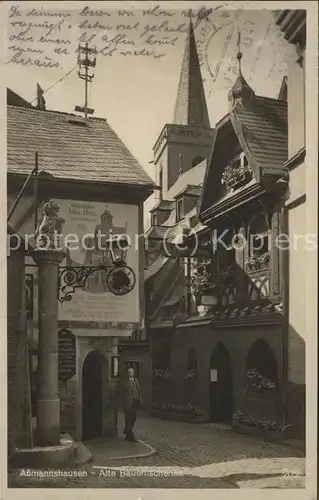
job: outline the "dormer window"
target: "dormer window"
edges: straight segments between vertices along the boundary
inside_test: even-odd
[[[180,221],[184,216],[184,206],[183,199],[178,199],[176,203],[176,222]]]
[[[155,213],[153,213],[151,217],[151,224],[152,226],[156,226],[157,224],[157,214]]]
[[[232,160],[228,166],[226,166],[222,175],[221,182],[224,186],[225,185],[227,190],[232,189],[237,189],[251,180],[252,176],[252,173],[248,163],[248,161],[244,152],[242,152]]]

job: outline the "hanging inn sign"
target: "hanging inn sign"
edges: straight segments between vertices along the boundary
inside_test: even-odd
[[[54,199],[47,203],[46,207],[50,212],[49,217],[52,221],[63,222],[62,227],[59,231],[59,241],[65,253],[65,258],[59,267],[58,288],[59,312],[59,321],[71,322],[75,328],[83,328],[81,325],[96,324],[98,328],[106,329],[106,324],[121,325],[121,329],[133,329],[140,321],[139,272],[140,262],[138,245],[135,238],[139,233],[139,215],[137,206],[117,203],[103,203],[88,201]],[[65,242],[70,234],[73,241]]]

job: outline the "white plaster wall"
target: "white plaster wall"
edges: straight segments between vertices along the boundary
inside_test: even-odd
[[[305,195],[306,191],[306,164],[304,163],[290,171],[289,176],[289,187],[290,193],[288,202],[289,204],[296,200],[301,196]]]
[[[290,55],[288,63],[288,121],[289,125],[288,144],[288,148],[289,158],[295,155],[301,148],[305,146],[305,74],[304,69],[297,62],[297,56],[295,52]]]
[[[305,383],[305,351],[304,343],[307,337],[306,328],[306,276],[305,267],[307,260],[307,246],[304,238],[306,233],[306,204],[304,203],[289,210],[288,214],[289,228],[291,243],[289,255],[289,316],[288,339],[288,379],[292,382],[301,384]]]

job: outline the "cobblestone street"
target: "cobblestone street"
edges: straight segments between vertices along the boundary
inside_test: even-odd
[[[235,434],[227,429],[209,424],[200,425],[166,421],[140,415],[137,422],[136,433],[138,438],[154,447],[158,451],[155,455],[144,458],[131,458],[111,462],[103,458],[103,453],[94,454],[94,445],[88,445],[94,457],[91,462],[78,469],[83,477],[53,478],[28,477],[26,468],[22,475],[20,470],[9,471],[9,487],[106,488],[282,488],[303,488],[305,483],[305,460],[301,451],[277,444],[265,442],[259,439]]]

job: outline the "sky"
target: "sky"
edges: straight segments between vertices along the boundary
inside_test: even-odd
[[[172,120],[186,37],[188,19],[182,9],[186,10],[190,4],[183,2],[179,10],[164,9],[165,1],[157,7],[155,2],[149,11],[147,1],[143,5],[143,9],[132,9],[132,4],[126,7],[126,2],[120,2],[121,9],[126,8],[131,14],[110,8],[113,3],[103,2],[101,14],[101,5],[89,2],[87,10],[85,3],[74,2],[72,10],[64,6],[64,2],[55,3],[60,10],[50,8],[50,2],[46,2],[46,12],[40,9],[40,3],[23,2],[18,10],[11,10],[8,25],[8,49],[5,57],[6,85],[29,101],[35,97],[37,82],[45,90],[51,87],[44,95],[48,109],[73,112],[76,105],[84,105],[84,81],[78,78],[76,70],[65,77],[77,64],[76,50],[80,36],[83,43],[91,37],[90,45],[98,50],[93,82],[89,86],[89,106],[95,110],[94,116],[106,118],[112,127],[150,176],[154,179],[154,171],[152,147],[164,125]],[[236,59],[238,30],[241,34],[242,68],[244,76],[257,94],[276,98],[286,71],[286,62],[289,46],[283,39],[272,20],[271,11],[263,10],[233,10],[224,8],[210,13],[198,23],[194,18],[195,31],[210,119],[212,127],[228,112],[227,94],[236,77]],[[26,59],[51,58],[59,67],[41,67],[10,62],[17,53],[21,55]],[[204,4],[206,12],[217,4],[208,2]],[[139,54],[143,49],[156,54],[147,56]],[[150,198],[145,206],[146,212],[154,202]],[[122,55],[132,50],[136,51],[135,55]],[[61,55],[53,52],[59,46]],[[197,10],[193,10],[193,17],[199,10],[197,1]],[[40,49],[43,54],[32,53]],[[31,11],[33,4],[38,11]],[[69,54],[62,54],[64,47]],[[65,17],[56,17],[62,13]]]

